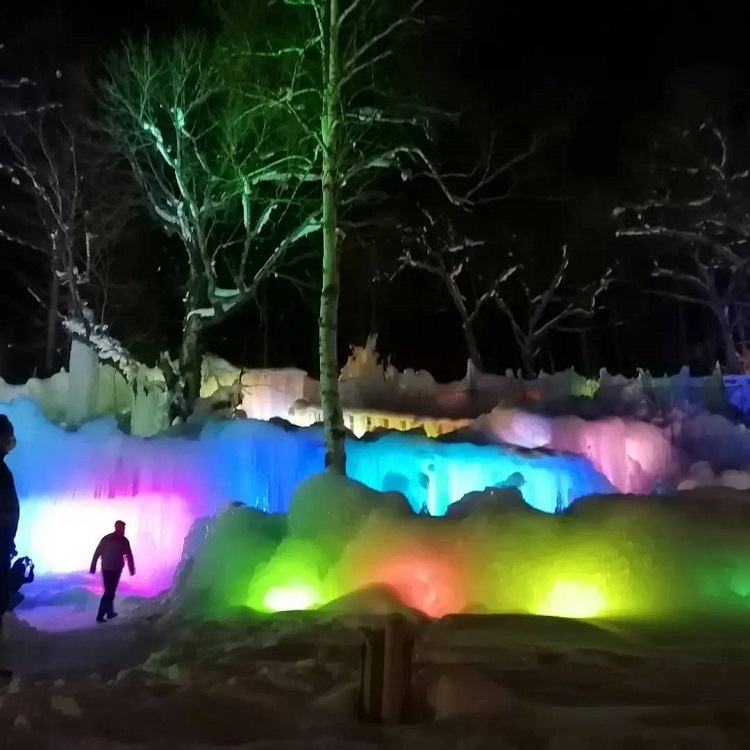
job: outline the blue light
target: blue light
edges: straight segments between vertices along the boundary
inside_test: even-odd
[[[162,572],[179,561],[183,537],[193,520],[212,515],[227,502],[237,502],[271,513],[285,513],[298,482],[322,470],[324,450],[321,430],[285,428],[269,423],[249,420],[213,421],[191,437],[136,438],[119,433],[114,418],[98,420],[72,432],[48,423],[35,403],[20,399],[0,406],[16,426],[17,449],[6,459],[15,476],[23,510],[17,543],[20,552],[42,562],[38,572],[85,570],[98,537],[107,532],[115,517],[127,515],[128,528],[140,535],[136,546],[149,551]],[[508,447],[435,441],[417,436],[392,433],[376,439],[347,441],[349,476],[376,490],[396,490],[405,494],[416,513],[426,504],[431,515],[443,515],[451,503],[474,491],[505,484],[512,474],[523,477],[520,489],[528,505],[550,514],[586,494],[605,494],[614,491],[607,481],[582,457],[516,450]]]

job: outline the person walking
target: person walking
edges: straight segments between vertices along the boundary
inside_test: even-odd
[[[114,601],[126,560],[131,577],[135,575],[135,565],[130,543],[125,534],[126,523],[118,519],[115,523],[114,532],[103,537],[96,548],[90,567],[90,573],[95,574],[98,561],[101,557],[101,570],[104,590],[96,619],[97,623],[103,623],[105,619],[110,620],[118,616],[114,609]]]
[[[3,616],[8,608],[10,594],[11,562],[16,553],[15,540],[19,522],[20,508],[13,475],[4,460],[16,445],[16,440],[13,425],[6,415],[0,413],[0,629],[1,631]]]

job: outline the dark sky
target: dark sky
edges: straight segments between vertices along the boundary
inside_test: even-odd
[[[576,117],[568,154],[576,181],[595,192],[599,185],[614,185],[621,179],[623,135],[630,124],[662,107],[669,94],[668,76],[679,69],[702,64],[735,67],[745,76],[750,65],[747,51],[748,23],[726,3],[633,2],[626,4],[580,2],[565,3],[477,0],[431,0],[435,14],[450,14],[450,21],[438,26],[429,44],[443,68],[434,77],[481,112],[483,128],[507,127],[509,111],[539,111],[540,120],[575,100]],[[150,0],[72,3],[48,2],[3,3],[0,12],[0,38],[7,46],[0,54],[0,68],[4,73],[25,63],[107,49],[124,33],[148,25],[166,29],[190,8],[185,2]],[[465,357],[460,331],[449,309],[438,313],[427,298],[425,310],[414,310],[408,288],[402,298],[388,292],[365,294],[356,289],[343,297],[341,345],[363,339],[372,324],[380,329],[382,343],[400,367],[430,368],[440,378],[461,376]],[[262,364],[260,351],[266,349],[272,365],[297,365],[312,371],[315,366],[314,320],[311,310],[281,288],[269,290],[275,326],[264,334],[255,309],[227,329],[214,347],[251,366]],[[674,312],[655,308],[645,312],[647,321],[640,334],[593,334],[595,349],[601,349],[595,364],[632,369],[637,365],[675,369],[674,351],[666,354],[651,325],[653,318],[666,317],[667,336]],[[485,333],[491,368],[499,370],[518,365],[508,334]],[[576,342],[567,337],[556,346],[557,364],[581,364]],[[24,329],[7,304],[2,307],[4,336],[13,339]],[[3,284],[6,303],[13,293]],[[420,64],[430,66],[429,55]]]

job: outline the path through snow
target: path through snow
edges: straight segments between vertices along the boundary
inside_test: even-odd
[[[152,748],[190,750],[236,747],[252,750],[357,750],[494,750],[525,747],[612,750],[624,747],[667,747],[677,750],[746,748],[750,729],[746,678],[750,665],[743,625],[735,633],[719,632],[702,623],[703,642],[651,637],[648,646],[600,627],[552,618],[494,617],[454,617],[424,625],[416,649],[412,722],[403,726],[383,728],[356,722],[361,626],[378,624],[380,618],[303,613],[261,617],[248,614],[226,622],[191,623],[160,613],[158,605],[123,611],[122,619],[99,626],[89,625],[91,616],[74,607],[39,607],[8,623],[2,656],[15,664],[17,676],[0,690],[0,725],[3,729],[3,750],[102,750]]]
[[[132,615],[133,606],[122,605],[119,619],[101,624],[95,624],[93,611],[67,606],[44,606],[20,611],[17,617],[7,615],[0,651],[0,667],[12,670],[18,677],[44,676],[67,679],[97,674],[103,676],[116,675],[118,671],[138,663],[147,657],[155,636],[150,632],[148,619]]]

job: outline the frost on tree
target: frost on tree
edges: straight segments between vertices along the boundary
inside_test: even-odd
[[[510,324],[513,335],[520,352],[524,377],[536,377],[536,362],[546,336],[552,331],[594,316],[599,307],[603,293],[608,289],[613,277],[613,270],[610,266],[597,278],[582,282],[570,278],[571,253],[567,245],[563,245],[558,261],[551,269],[535,268],[534,258],[509,253],[509,264],[517,262],[516,271],[510,283],[516,289],[506,288],[504,294],[494,294],[491,299]]]
[[[520,268],[520,263],[494,238],[490,238],[479,227],[482,208],[508,201],[541,204],[556,200],[541,189],[530,189],[529,168],[549,139],[550,132],[533,133],[529,136],[500,138],[494,135],[482,147],[477,159],[438,171],[438,164],[428,164],[423,173],[432,180],[432,198],[411,215],[400,205],[394,208],[392,216],[383,218],[382,225],[389,225],[392,241],[398,247],[394,269],[382,275],[389,279],[409,271],[426,273],[438,280],[459,318],[470,363],[469,374],[483,370],[483,356],[476,331],[479,318],[489,303],[502,298],[504,287]],[[466,162],[466,156],[462,155],[459,161]]]
[[[422,207],[420,211],[421,221],[398,226],[401,246],[399,250],[396,273],[402,273],[408,269],[424,272],[436,277],[447,293],[459,317],[470,361],[475,371],[483,371],[483,361],[475,330],[476,321],[485,304],[501,293],[503,285],[516,271],[518,266],[512,262],[492,277],[481,289],[477,289],[474,269],[481,267],[480,251],[488,249],[486,241],[469,237],[457,228],[455,221]]]
[[[520,354],[525,377],[535,377],[535,365],[545,338],[549,333],[575,321],[592,317],[598,308],[601,296],[612,281],[612,269],[608,268],[597,279],[573,282],[568,275],[572,256],[567,246],[563,246],[555,265],[550,268],[540,267],[539,259],[528,253],[505,251],[488,241],[468,238],[444,217],[438,218],[423,210],[426,221],[423,226],[402,227],[403,244],[399,256],[397,273],[412,269],[430,274],[438,278],[446,290],[460,318],[471,362],[477,370],[481,370],[482,359],[474,328],[477,318],[486,305],[494,306],[509,323]]]
[[[422,149],[427,122],[423,112],[396,96],[397,56],[404,34],[417,27],[422,0],[400,7],[381,0],[292,0],[276,7],[282,15],[276,18],[266,3],[238,3],[233,6],[235,28],[252,29],[259,14],[276,35],[266,34],[264,50],[249,53],[245,58],[252,61],[274,59],[282,69],[294,72],[274,100],[304,132],[317,177],[316,213],[322,233],[322,277],[319,322],[320,382],[326,444],[326,466],[338,473],[346,472],[345,431],[338,387],[337,315],[340,290],[340,259],[346,234],[378,196],[380,178],[390,173],[411,175],[424,170],[430,162]]]
[[[23,257],[33,254],[44,261],[48,282],[42,289],[25,279],[19,279],[27,291],[46,311],[45,370],[50,372],[56,369],[62,320],[71,320],[88,330],[89,323],[101,318],[102,310],[107,304],[111,287],[109,275],[116,244],[133,216],[135,205],[132,181],[110,157],[100,133],[95,132],[85,107],[80,102],[75,106],[63,98],[44,100],[37,89],[39,105],[14,111],[13,116],[0,119],[0,134],[5,154],[0,167],[9,184],[0,236],[22,249]]]
[[[426,0],[415,0],[404,5],[388,0],[287,0],[287,17],[285,27],[299,30],[295,42],[272,46],[271,55],[287,55],[292,48],[299,56],[294,84],[284,91],[280,101],[316,143],[315,153],[320,175],[320,216],[323,239],[322,280],[319,321],[320,382],[326,444],[326,466],[340,474],[346,471],[345,434],[338,384],[337,316],[340,291],[340,259],[348,234],[372,220],[373,206],[382,199],[382,180],[397,174],[407,182],[426,176],[452,204],[468,205],[473,201],[480,182],[491,181],[492,172],[483,173],[464,194],[450,188],[432,154],[434,121],[439,114],[434,108],[423,106],[414,92],[405,90],[400,57],[415,33],[425,28],[431,10]]]
[[[269,277],[289,272],[290,265],[303,259],[296,246],[319,229],[318,211],[311,212],[304,198],[320,177],[313,159],[315,146],[275,98],[283,75],[273,67],[251,68],[231,38],[214,43],[191,36],[180,36],[170,44],[130,44],[112,61],[102,100],[107,111],[107,129],[131,167],[152,214],[165,233],[178,237],[183,247],[183,304],[182,341],[177,357],[163,356],[164,372],[173,395],[172,416],[184,418],[190,415],[199,393],[203,333],[257,298],[259,286]]]
[[[686,89],[686,100],[667,124],[652,134],[644,155],[634,160],[633,168],[644,193],[612,211],[619,237],[638,238],[649,243],[647,248],[653,255],[652,276],[655,282],[653,293],[706,308],[715,322],[726,367],[735,373],[744,369],[741,362],[750,344],[750,320],[747,302],[750,285],[747,266],[750,259],[750,173],[745,133],[733,127],[724,93],[699,80]]]

